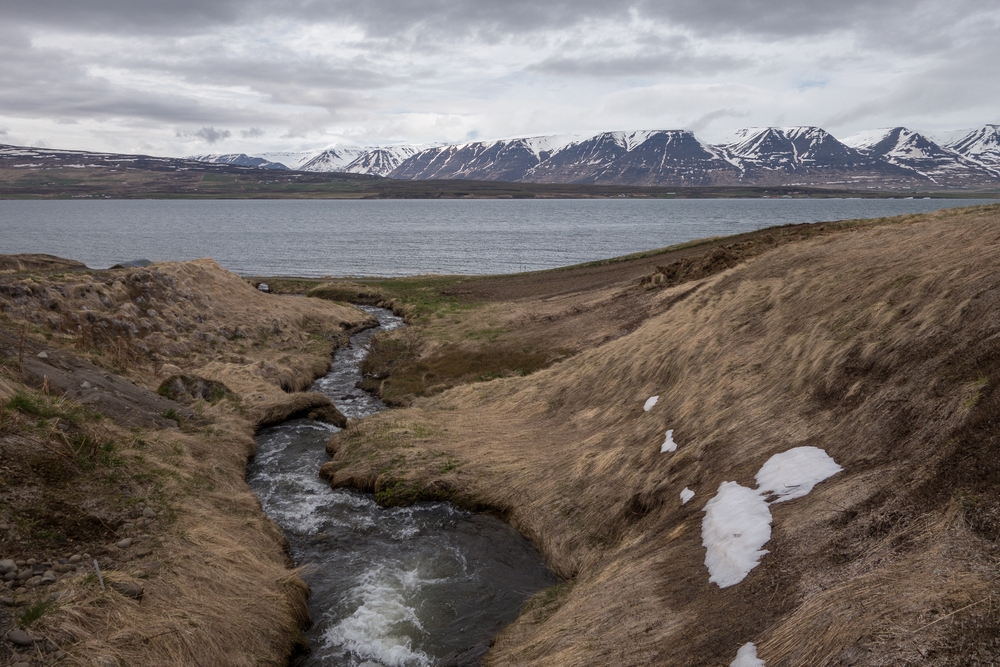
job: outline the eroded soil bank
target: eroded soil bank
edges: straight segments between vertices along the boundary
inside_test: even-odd
[[[502,511],[570,582],[541,596],[496,642],[487,665],[728,665],[749,641],[767,665],[942,665],[991,663],[1000,631],[997,569],[1000,511],[1000,208],[994,206],[843,225],[785,243],[758,243],[761,251],[739,255],[739,246],[724,239],[672,261],[670,252],[622,261],[618,280],[615,264],[509,277],[364,284],[359,287],[413,312],[415,340],[396,344],[407,352],[383,370],[382,384],[412,387],[397,397],[411,406],[351,425],[331,440],[325,474],[334,484],[373,488],[387,504],[437,497]],[[755,474],[770,457],[796,447],[819,447],[844,468],[803,497],[773,506],[768,552],[742,582],[725,588],[709,582],[702,539],[703,509],[725,481],[753,488]],[[464,379],[435,361],[449,345],[473,351],[495,344],[565,348],[571,353],[534,373],[503,366],[494,374]],[[661,453],[667,429],[679,447]],[[455,462],[446,470],[434,463],[439,452]],[[682,505],[684,488],[696,494]]]

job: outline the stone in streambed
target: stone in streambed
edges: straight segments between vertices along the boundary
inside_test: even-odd
[[[347,423],[347,419],[333,404],[326,406],[322,406],[308,412],[308,418],[331,424],[340,428],[346,428]]]

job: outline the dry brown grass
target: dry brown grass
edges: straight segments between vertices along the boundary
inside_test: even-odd
[[[237,396],[212,403],[195,399],[190,405],[198,419],[180,420],[180,428],[127,428],[106,417],[102,420],[67,399],[45,395],[40,380],[20,371],[16,349],[0,344],[0,427],[0,521],[14,527],[1,537],[0,557],[52,559],[87,550],[100,560],[106,583],[131,580],[144,586],[141,602],[101,587],[90,565],[54,586],[63,596],[30,626],[70,654],[60,665],[281,665],[301,637],[300,626],[306,620],[305,587],[283,553],[284,539],[245,484],[245,468],[257,424],[303,411],[330,409],[327,397],[296,393],[328,368],[331,351],[348,333],[371,319],[356,309],[318,300],[265,295],[206,260],[127,271],[3,277],[0,300],[7,310],[0,325],[19,334],[26,318],[31,349],[61,347],[60,360],[72,351],[151,389],[177,371],[225,383]],[[124,370],[114,348],[102,343],[124,339],[137,351],[136,362]],[[140,500],[159,514],[150,527],[134,526]],[[141,538],[134,546],[119,550],[114,544],[126,536]],[[14,620],[0,607],[0,627]],[[51,588],[37,596],[29,592],[30,602],[44,601]],[[0,662],[9,657],[7,643],[1,643]],[[77,451],[73,444],[97,444]]]
[[[558,573],[576,580],[557,608],[542,618],[528,614],[499,637],[489,662],[498,665],[727,665],[742,642],[755,641],[768,665],[958,664],[969,660],[997,626],[996,605],[979,601],[997,599],[995,542],[1000,531],[1000,460],[996,455],[1000,425],[1000,208],[989,207],[912,217],[785,246],[715,276],[652,293],[661,310],[633,331],[530,376],[460,387],[350,428],[331,443],[336,457],[324,470],[335,482],[374,479],[375,488],[443,489],[461,503],[496,508],[537,545]],[[708,584],[700,538],[701,509],[723,480],[753,486],[753,474],[769,456],[800,444],[823,447],[846,469],[802,499],[775,507],[771,552],[742,584],[723,590]],[[674,455],[658,452],[666,428],[672,428],[681,449]],[[698,495],[682,507],[677,495],[687,485]],[[435,455],[441,452],[458,463],[444,472]],[[642,401],[657,393],[661,401],[647,414]],[[979,633],[971,646],[956,627]]]

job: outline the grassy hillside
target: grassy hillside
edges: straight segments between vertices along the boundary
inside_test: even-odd
[[[573,353],[541,370],[409,395],[412,405],[352,425],[329,443],[334,460],[323,468],[333,484],[373,488],[384,503],[443,497],[500,512],[535,542],[567,583],[536,598],[520,619],[500,636],[487,662],[492,665],[728,665],[742,644],[753,641],[768,665],[986,664],[994,658],[1000,626],[996,572],[1000,526],[1000,208],[993,206],[847,225],[733,258],[722,241],[686,262],[664,256],[613,264],[590,283],[600,265],[547,274],[556,278],[508,277],[428,289],[416,358],[429,358],[447,342],[444,330],[479,331],[488,343],[540,340]],[[709,583],[701,532],[704,506],[726,480],[754,487],[754,474],[770,456],[800,445],[823,448],[844,468],[803,498],[774,505],[769,552],[743,582],[728,588]],[[667,428],[680,446],[675,453],[659,453]],[[683,506],[678,495],[686,487],[696,492]],[[648,413],[642,405],[653,394],[660,400]]]
[[[0,584],[0,662],[72,665],[281,665],[301,637],[300,626],[307,621],[306,588],[283,554],[283,537],[245,485],[245,469],[257,425],[302,412],[338,419],[327,398],[299,392],[327,369],[332,350],[371,318],[356,309],[316,300],[265,295],[209,260],[116,271],[90,271],[78,263],[45,256],[0,257],[0,561],[13,560],[19,577]],[[25,632],[29,646],[18,646],[10,633]]]

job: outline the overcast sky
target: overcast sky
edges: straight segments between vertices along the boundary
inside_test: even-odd
[[[339,143],[367,145],[452,142],[530,135],[641,129],[692,129],[703,141],[720,142],[741,126],[819,125],[841,138],[866,128],[902,125],[934,135],[1000,121],[1000,0],[652,0],[629,3],[587,0],[0,0],[0,143],[182,156],[196,153],[315,149]]]

